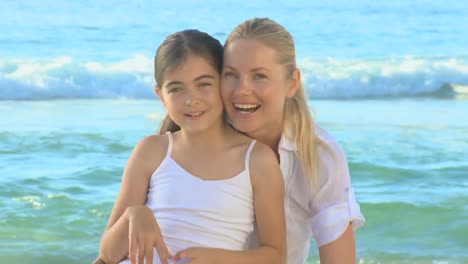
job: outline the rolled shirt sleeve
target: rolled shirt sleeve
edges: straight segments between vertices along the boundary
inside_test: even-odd
[[[318,247],[322,246],[336,240],[344,233],[350,222],[355,230],[364,224],[365,220],[360,210],[360,206],[356,201],[351,183],[347,160],[345,153],[337,142],[333,140],[319,141],[318,150],[317,178],[318,190],[311,198],[310,203],[310,209],[312,213],[312,217],[311,226],[314,238]]]

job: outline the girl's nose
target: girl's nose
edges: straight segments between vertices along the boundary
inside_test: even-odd
[[[184,105],[189,106],[195,105],[199,103],[200,101],[199,95],[193,92],[189,92],[186,97],[185,100]]]

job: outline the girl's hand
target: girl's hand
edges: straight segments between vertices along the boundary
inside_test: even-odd
[[[171,256],[162,236],[159,226],[151,210],[145,206],[133,206],[128,208],[129,232],[129,257],[132,264],[144,264],[144,258],[147,264],[153,264],[153,249],[156,247],[161,263],[162,264],[168,264],[168,260]],[[135,260],[138,255],[138,262]]]

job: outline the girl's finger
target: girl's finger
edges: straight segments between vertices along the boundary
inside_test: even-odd
[[[136,257],[137,245],[137,241],[136,237],[133,232],[130,232],[129,235],[129,255],[130,261],[132,264],[136,264]]]
[[[153,244],[148,241],[146,243],[146,264],[152,264],[153,262],[153,255],[154,249]]]
[[[138,263],[136,264],[144,264],[145,250],[145,239],[140,236],[140,237],[137,238],[138,246]]]

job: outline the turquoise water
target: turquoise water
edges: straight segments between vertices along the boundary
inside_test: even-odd
[[[245,19],[257,16],[269,16],[288,28],[296,40],[298,59],[311,105],[316,110],[316,119],[339,140],[347,153],[355,192],[367,221],[365,226],[357,231],[358,257],[362,263],[468,263],[468,47],[468,2],[455,0],[437,1],[344,1],[276,2],[261,0],[250,3],[235,1],[206,1],[203,5],[191,0],[173,1],[38,1],[15,1],[0,1],[0,169],[0,263],[89,263],[96,257],[100,238],[118,191],[122,170],[134,144],[144,136],[154,133],[164,113],[152,90],[152,57],[157,46],[168,33],[187,28],[198,28],[212,34],[223,41],[234,26]],[[317,251],[312,243],[309,262],[316,263]]]
[[[65,260],[70,263],[83,263],[92,261],[97,254],[98,242],[119,189],[121,173],[133,145],[141,138],[154,132],[163,114],[159,100],[60,100],[56,101],[3,101],[0,108],[0,161],[2,165],[0,203],[3,212],[0,216],[0,263],[60,263]],[[468,242],[468,159],[468,118],[468,101],[420,99],[347,101],[325,100],[309,102],[317,111],[316,117],[322,125],[337,137],[347,153],[357,198],[367,219],[366,225],[357,232],[358,256],[366,263],[434,263],[461,263],[468,260],[467,248]],[[311,251],[311,261],[317,258],[314,245]]]

